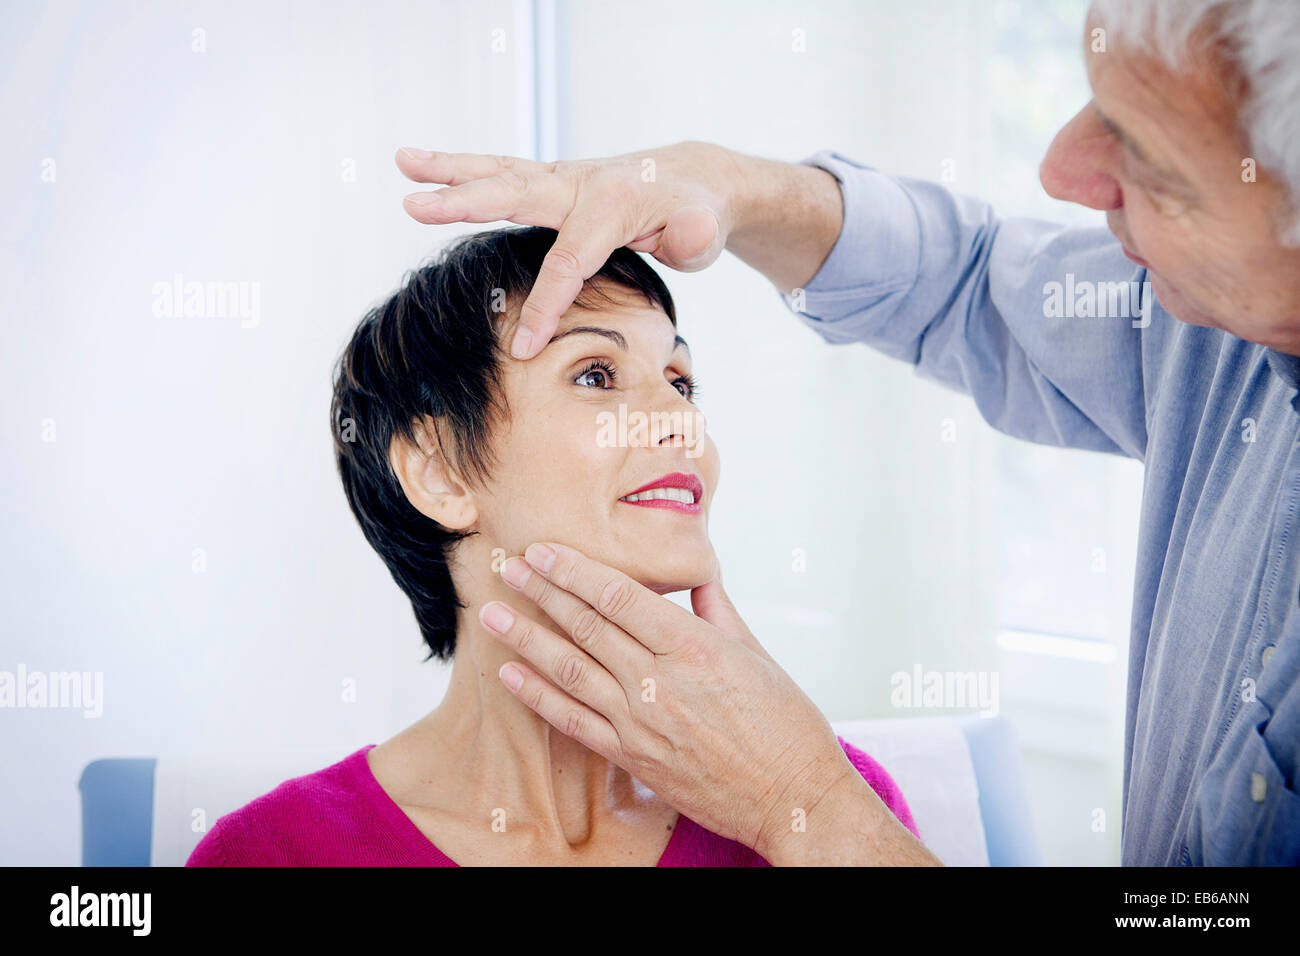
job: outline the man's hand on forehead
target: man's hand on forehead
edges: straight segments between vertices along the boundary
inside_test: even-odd
[[[679,271],[698,271],[717,259],[725,245],[732,218],[726,150],[703,143],[683,143],[671,147],[610,158],[568,162],[540,162],[515,157],[402,149],[396,155],[397,166],[414,182],[445,184],[445,189],[406,196],[405,209],[417,221],[433,224],[507,221],[556,229],[559,235],[544,260],[533,289],[521,307],[509,350],[516,359],[534,358],[549,341],[561,317],[573,304],[585,284],[620,246],[648,254]]]

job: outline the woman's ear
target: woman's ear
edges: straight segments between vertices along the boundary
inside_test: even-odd
[[[446,460],[439,444],[424,421],[417,421],[413,426],[419,441],[415,445],[399,434],[394,435],[389,448],[389,463],[410,503],[420,512],[444,527],[453,530],[466,530],[478,520],[477,506],[472,492]]]

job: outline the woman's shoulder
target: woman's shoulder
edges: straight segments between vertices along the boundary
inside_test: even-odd
[[[364,829],[371,823],[365,812],[359,781],[365,771],[367,745],[333,764],[313,772],[290,778],[239,808],[220,817],[206,833],[187,861],[185,866],[309,865],[321,851],[323,837]]]
[[[901,788],[884,767],[869,754],[837,735],[837,739],[849,760],[875,792],[906,828],[919,837],[919,831]]]

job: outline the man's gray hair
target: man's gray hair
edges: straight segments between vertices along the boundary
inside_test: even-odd
[[[1147,50],[1175,70],[1183,66],[1193,51],[1191,41],[1220,44],[1223,54],[1244,79],[1247,92],[1238,117],[1239,128],[1258,167],[1269,172],[1286,190],[1289,208],[1282,210],[1277,226],[1279,239],[1287,246],[1300,246],[1300,0],[1094,0],[1093,9],[1098,25],[1105,29],[1107,45]]]

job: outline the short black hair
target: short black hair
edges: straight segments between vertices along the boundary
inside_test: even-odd
[[[434,439],[463,479],[481,484],[494,465],[490,441],[493,428],[509,413],[500,390],[500,364],[504,357],[501,322],[525,300],[558,234],[552,228],[526,227],[485,231],[458,238],[434,259],[407,273],[398,291],[362,318],[334,367],[331,418],[336,462],[348,502],[365,536],[411,601],[430,659],[450,660],[455,650],[457,610],[464,607],[456,594],[448,563],[453,546],[473,533],[444,528],[411,505],[389,463],[389,448],[395,434],[417,444],[415,424],[426,415],[435,420]],[[660,308],[676,327],[675,309],[670,293],[656,271],[636,252],[620,247],[585,284],[574,305],[588,309],[613,299],[594,282],[598,277],[642,296],[650,305]]]

